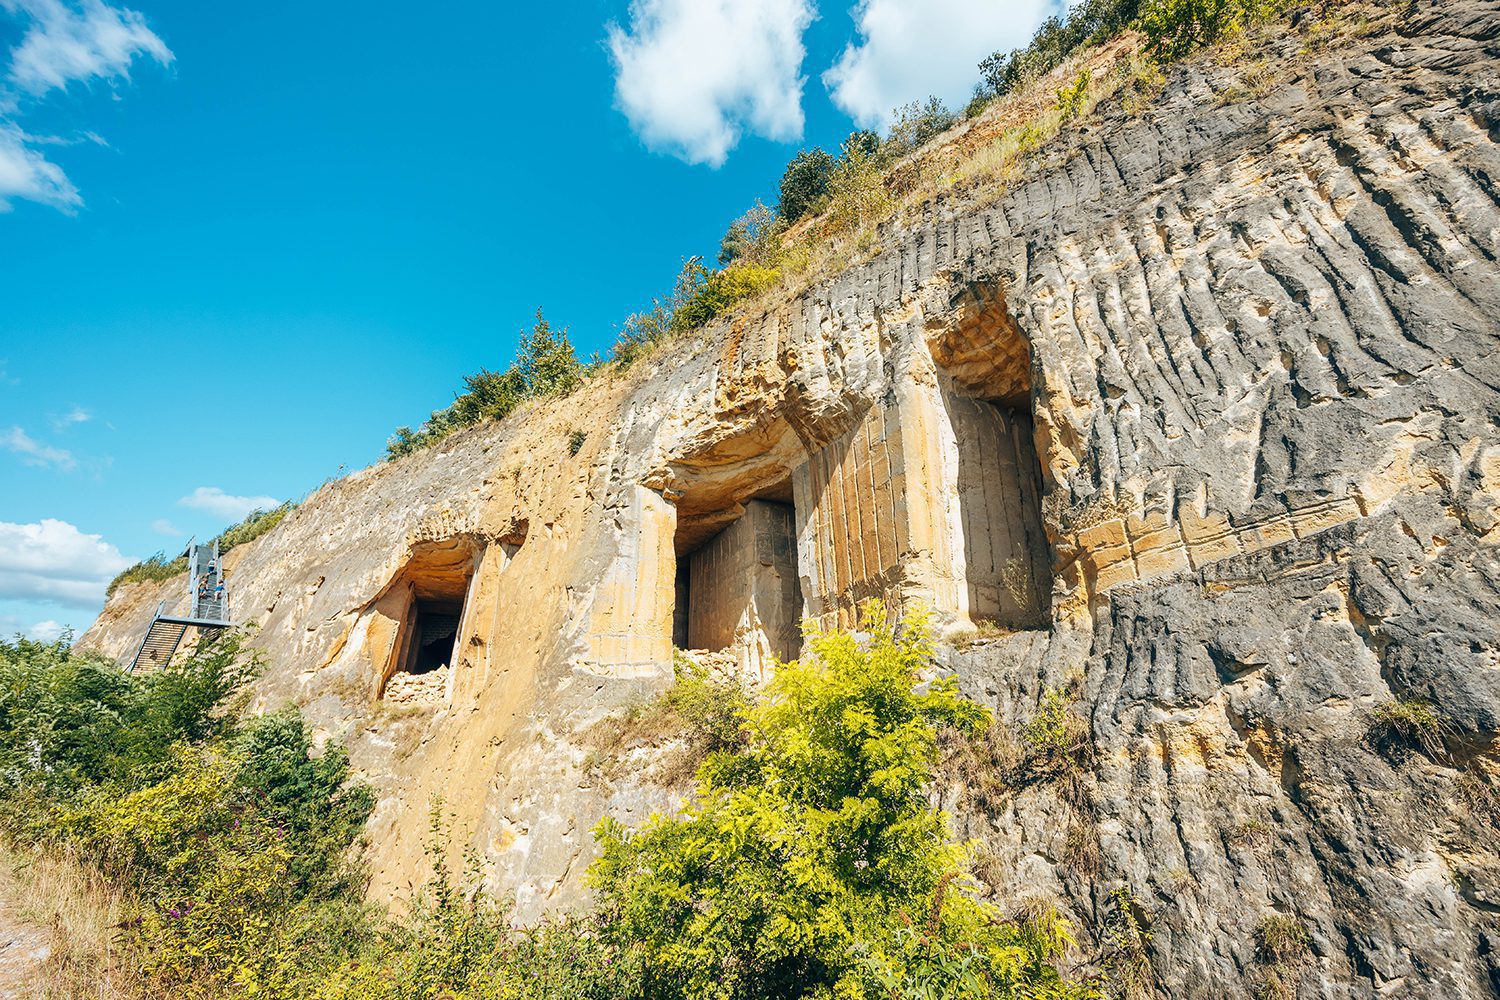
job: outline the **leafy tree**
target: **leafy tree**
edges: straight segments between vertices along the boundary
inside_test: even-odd
[[[373,792],[365,785],[346,786],[349,776],[349,755],[342,744],[329,743],[320,755],[314,752],[308,725],[297,711],[284,711],[251,719],[234,739],[235,757],[241,762],[237,779],[249,803],[268,824],[280,830],[291,853],[290,874],[303,894],[316,889],[323,893],[352,884],[354,874],[346,865],[329,863],[340,859],[345,848],[356,839],[375,803]]]
[[[860,156],[874,159],[880,151],[881,139],[876,132],[865,129],[859,129],[850,133],[841,144],[841,154],[844,159]]]
[[[1116,35],[1133,22],[1143,0],[1083,0],[1069,8],[1066,17],[1051,16],[1041,24],[1026,48],[994,53],[981,62],[982,89],[986,96],[1001,96],[1025,82],[1049,72],[1078,50]]]
[[[201,740],[223,733],[230,724],[216,708],[259,669],[259,660],[243,648],[240,634],[229,633],[201,644],[191,656],[175,660],[165,668],[134,676],[104,658],[74,654],[62,640],[47,645],[19,637],[14,643],[0,642],[0,797],[23,791],[67,802],[94,785],[109,784],[132,789],[161,775],[169,746],[182,740]]]
[[[937,730],[947,725],[972,734],[984,726],[989,713],[958,695],[953,677],[917,686],[932,654],[926,622],[912,619],[898,633],[877,603],[865,611],[866,641],[846,632],[811,635],[812,659],[780,667],[763,704],[741,712],[749,743],[710,755],[698,771],[697,801],[678,816],[656,815],[635,832],[607,819],[595,831],[603,853],[590,870],[611,940],[644,948],[648,995],[704,999],[891,996],[892,986],[921,970],[923,995],[963,998],[1069,996],[1049,963],[1067,943],[1067,926],[1058,920],[1005,922],[958,886],[965,851],[947,840],[945,819],[923,797],[936,757]]]
[[[894,110],[893,119],[889,132],[889,140],[893,147],[902,151],[917,149],[930,139],[951,127],[957,121],[940,99],[934,96],[923,102],[911,102]]]
[[[834,164],[834,158],[817,146],[810,150],[801,150],[790,161],[783,174],[780,184],[778,210],[781,217],[789,223],[794,223],[814,209],[827,194],[830,174]]]
[[[780,239],[786,225],[773,210],[758,201],[753,207],[731,223],[722,240],[718,260],[722,267],[736,262],[749,263],[764,267],[775,267],[781,254]]]
[[[545,318],[540,308],[536,312],[536,321],[530,333],[522,337],[515,368],[519,374],[524,395],[528,397],[541,397],[551,395],[566,395],[578,387],[582,376],[581,365],[569,340],[566,329],[554,329]]]

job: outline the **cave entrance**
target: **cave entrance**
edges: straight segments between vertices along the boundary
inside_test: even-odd
[[[740,515],[724,526],[723,517],[686,519],[679,524],[676,542],[677,558],[676,593],[673,620],[673,642],[679,648],[715,652],[738,649],[740,666],[752,673],[764,673],[771,658],[785,662],[800,654],[803,605],[797,567],[796,520],[789,479],[744,501]]]
[[[479,555],[476,547],[465,540],[419,544],[382,601],[398,621],[395,639],[381,685],[381,697],[388,700],[423,703],[442,700],[448,694],[450,678],[462,653],[460,642],[464,634],[466,603]]]
[[[410,641],[395,672],[417,675],[429,673],[451,664],[454,659],[457,634],[462,617],[463,606],[461,602],[416,600],[412,604],[408,622]]]

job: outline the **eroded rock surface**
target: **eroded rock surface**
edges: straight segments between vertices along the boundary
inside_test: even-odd
[[[587,727],[669,680],[686,564],[754,501],[791,508],[802,607],[827,624],[846,622],[864,596],[927,604],[953,635],[981,617],[1021,631],[945,654],[944,663],[1008,725],[1024,723],[1048,691],[1076,676],[1094,744],[1088,866],[1065,841],[1078,822],[1057,789],[1037,784],[978,811],[951,788],[961,832],[986,844],[1000,897],[1052,896],[1097,943],[1125,886],[1150,924],[1149,980],[1169,995],[1248,997],[1267,972],[1254,932],[1268,914],[1295,916],[1312,934],[1302,997],[1482,997],[1500,994],[1500,863],[1493,797],[1500,768],[1500,267],[1500,150],[1500,3],[1444,0],[1407,9],[1368,36],[1313,44],[1294,31],[1269,55],[1279,74],[1261,98],[1243,99],[1237,69],[1199,60],[1171,72],[1164,94],[1139,114],[1111,113],[1052,142],[1007,187],[934,201],[917,224],[890,228],[872,257],[798,296],[671,346],[627,374],[324,487],[268,536],[228,557],[237,608],[256,621],[272,666],[257,690],[261,704],[301,703],[325,734],[341,737],[383,798],[371,825],[379,892],[419,879],[428,802],[441,794],[525,917],[579,901],[593,823],[608,813],[632,823],[680,794],[630,778],[606,784],[588,765]],[[463,610],[441,699],[382,701],[424,614],[438,614],[457,593]],[[1397,695],[1428,700],[1450,728],[1437,754],[1372,739],[1372,711]],[[170,585],[123,588],[83,643],[120,656],[131,651]],[[778,600],[727,602],[707,602],[744,616],[717,631],[774,648]],[[748,544],[729,546],[764,569],[786,559]]]

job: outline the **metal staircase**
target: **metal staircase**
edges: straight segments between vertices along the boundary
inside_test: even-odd
[[[148,666],[162,666],[169,663],[171,659],[190,626],[184,622],[163,617],[165,602],[162,602],[135,657],[130,666],[130,671],[134,671],[144,660]]]
[[[138,666],[163,667],[169,664],[189,629],[196,629],[206,637],[232,626],[228,596],[217,541],[212,546],[189,543],[185,556],[188,560],[189,613],[186,617],[166,614],[167,601],[162,601],[129,668],[132,673]]]

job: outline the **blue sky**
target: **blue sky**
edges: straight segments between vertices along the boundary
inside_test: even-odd
[[[961,106],[985,52],[1024,43],[1053,0],[590,0],[539,6],[450,1],[418,10],[386,1],[229,4],[187,0],[0,0],[0,364],[0,631],[47,635],[93,621],[108,577],[135,559],[217,531],[266,498],[298,498],[335,474],[379,460],[390,431],[450,402],[464,372],[505,365],[536,308],[569,329],[579,351],[606,350],[621,318],[667,288],[686,254],[713,255],[726,224],[759,197],[771,203],[782,167],[799,145],[835,146],[856,123],[878,126],[894,104],[936,93]]]

